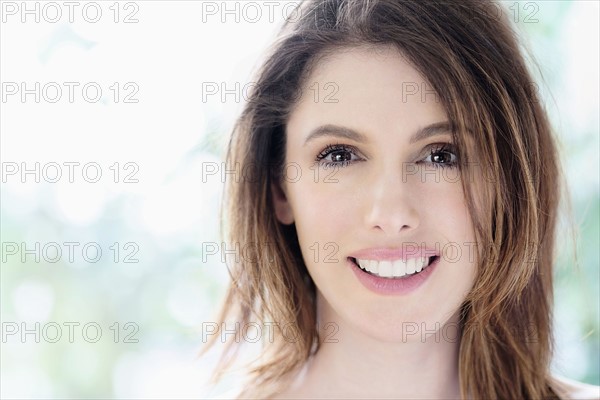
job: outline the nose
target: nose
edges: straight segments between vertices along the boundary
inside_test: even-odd
[[[410,179],[403,179],[400,169],[393,171],[388,170],[372,180],[370,185],[366,185],[365,189],[368,194],[368,205],[365,219],[366,225],[370,230],[379,230],[384,232],[388,235],[396,235],[400,233],[409,232],[417,228],[419,224],[419,216],[417,208],[419,201],[416,191],[418,189]]]

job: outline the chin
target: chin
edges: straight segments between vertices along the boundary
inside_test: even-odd
[[[448,320],[444,318],[439,318],[433,315],[425,316],[423,314],[419,317],[407,316],[401,316],[393,317],[387,320],[374,321],[369,324],[362,324],[365,333],[373,337],[383,341],[395,343],[411,343],[428,341],[437,337],[440,339],[445,338],[452,338],[456,336],[457,329],[449,329],[445,326]]]

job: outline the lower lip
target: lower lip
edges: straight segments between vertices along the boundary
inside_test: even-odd
[[[419,273],[414,274],[407,277],[399,278],[383,278],[368,273],[364,271],[349,258],[347,260],[359,281],[368,289],[375,293],[385,295],[405,295],[415,290],[424,284],[439,263],[440,257],[436,257],[435,261]]]

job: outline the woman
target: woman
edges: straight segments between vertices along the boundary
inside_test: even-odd
[[[516,399],[599,398],[598,388],[552,377],[548,370],[552,352],[552,270],[560,172],[552,131],[503,8],[488,1],[306,0],[287,24],[259,74],[257,84],[231,137],[226,161],[253,173],[228,185],[225,232],[228,240],[244,246],[244,258],[230,269],[232,278],[221,321],[238,320],[238,331],[252,324],[262,331],[264,348],[240,397],[273,398],[429,398]],[[234,359],[239,344],[231,340],[219,371]]]

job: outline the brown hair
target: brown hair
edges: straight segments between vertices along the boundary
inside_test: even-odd
[[[556,218],[561,178],[557,152],[548,119],[520,50],[518,39],[505,10],[495,2],[476,0],[447,1],[411,0],[310,0],[303,2],[285,26],[259,72],[256,85],[233,131],[225,163],[253,170],[252,179],[227,183],[222,229],[228,243],[255,244],[245,248],[245,260],[229,267],[232,279],[221,315],[221,322],[233,318],[243,325],[255,321],[286,321],[296,328],[299,339],[291,342],[276,334],[264,347],[264,358],[250,371],[255,385],[247,387],[243,395],[274,393],[278,385],[297,371],[320,345],[316,326],[315,287],[303,262],[294,225],[286,226],[276,220],[270,189],[271,183],[280,180],[284,161],[286,121],[310,73],[324,56],[337,50],[359,46],[396,47],[435,89],[451,122],[459,156],[465,199],[470,210],[480,210],[472,216],[477,243],[490,245],[478,246],[477,274],[474,286],[461,307],[462,331],[459,360],[461,394],[463,398],[558,398],[551,386],[549,368],[552,352],[552,273]],[[484,208],[475,207],[479,201],[468,184],[476,166],[484,167]],[[226,345],[217,376],[234,360],[240,347],[232,340]]]

